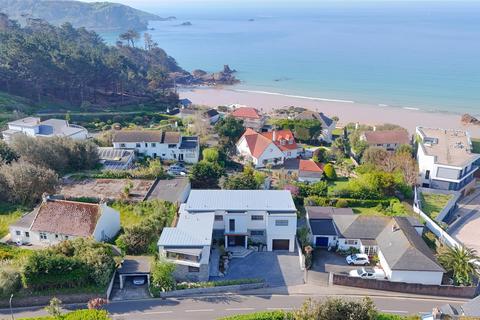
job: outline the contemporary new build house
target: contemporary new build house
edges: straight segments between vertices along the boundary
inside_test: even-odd
[[[385,149],[388,151],[395,151],[399,146],[404,145],[408,145],[412,142],[407,131],[399,129],[393,130],[384,130],[366,131],[360,136],[360,140],[365,142],[371,147],[380,147]]]
[[[296,120],[318,120],[321,124],[322,131],[319,137],[318,137],[320,141],[323,141],[327,143],[332,143],[332,137],[333,131],[336,126],[336,122],[331,118],[330,118],[321,112],[315,112],[308,110],[306,110],[295,117]]]
[[[112,239],[120,230],[120,217],[119,212],[108,206],[104,203],[98,204],[60,200],[55,200],[44,197],[43,202],[31,212],[25,215],[13,224],[9,226],[11,240],[22,244],[27,243],[46,246],[55,244],[65,240],[81,237],[91,237],[97,241],[107,241]]]
[[[230,115],[236,119],[242,120],[245,128],[250,128],[256,131],[261,131],[261,130],[265,123],[266,119],[257,109],[249,107],[236,107]]]
[[[136,153],[155,158],[160,158],[166,160],[174,160],[183,161],[189,163],[197,163],[199,158],[200,149],[198,137],[181,136],[179,132],[167,132],[159,130],[124,130],[115,132],[113,139],[113,147],[117,149],[133,149]]]
[[[8,129],[2,132],[3,138],[7,143],[15,136],[19,134],[24,134],[31,137],[42,137],[46,138],[57,137],[67,137],[72,139],[81,140],[87,139],[88,135],[88,131],[84,128],[80,126],[71,124],[68,121],[59,119],[51,119],[43,121],[37,117],[28,117],[7,123]]]
[[[326,207],[306,207],[308,224],[311,231],[314,245],[318,247],[335,247],[339,250],[346,250],[354,248],[370,256],[378,255],[380,265],[385,272],[386,276],[390,281],[429,284],[441,284],[443,275],[445,271],[439,264],[431,251],[421,237],[423,225],[416,220],[409,217],[393,217],[355,215],[351,209],[345,209]]]
[[[247,161],[252,161],[257,168],[264,167],[269,164],[274,165],[279,165],[284,163],[285,159],[292,159],[297,158],[299,151],[293,133],[289,130],[275,130],[268,132],[259,133],[249,128],[248,128],[236,144],[237,152],[238,154],[243,156]]]
[[[418,127],[416,131],[418,144],[417,159],[419,167],[419,182],[421,186],[434,189],[451,190],[464,192],[474,186],[475,182],[474,174],[477,170],[480,163],[480,154],[474,154],[472,151],[472,144],[468,132],[458,130]]]
[[[177,264],[176,277],[182,279],[193,279],[204,280],[208,279],[208,266],[210,259],[210,250],[213,239],[224,243],[226,251],[233,247],[247,248],[249,240],[255,243],[262,243],[266,245],[268,251],[279,250],[294,251],[297,220],[296,210],[290,191],[280,190],[192,190],[186,203],[181,205],[177,225],[173,228],[165,228],[158,242],[159,252],[161,256]]]

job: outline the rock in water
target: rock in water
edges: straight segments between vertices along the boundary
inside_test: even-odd
[[[464,124],[469,124],[480,125],[480,120],[479,120],[471,115],[469,114],[464,114],[461,118],[461,122]]]

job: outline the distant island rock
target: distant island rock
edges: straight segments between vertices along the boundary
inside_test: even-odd
[[[12,19],[17,20],[20,24],[25,25],[29,19],[42,19],[54,25],[59,26],[66,22],[70,22],[75,27],[85,27],[86,29],[98,31],[124,31],[129,29],[138,30],[147,30],[149,21],[161,21],[176,20],[173,16],[165,18],[124,5],[115,3],[105,2],[97,2],[89,3],[77,1],[24,0],[0,0],[0,12],[7,14]]]
[[[184,22],[178,25],[179,26],[192,26],[192,23],[189,21],[185,21],[187,22]]]
[[[247,20],[250,22],[254,22],[256,20],[252,18],[251,18]]]
[[[224,65],[223,71],[213,73],[209,73],[203,70],[199,69],[194,70],[190,73],[178,73],[175,75],[175,79],[178,84],[195,85],[195,84],[212,85],[231,85],[236,84],[240,82],[234,75],[237,71],[229,67],[229,65]]]
[[[476,125],[480,125],[480,120],[473,116],[469,114],[463,114],[461,118],[461,122],[466,125],[471,124]]]

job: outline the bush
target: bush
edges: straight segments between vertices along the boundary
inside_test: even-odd
[[[0,262],[0,296],[6,297],[18,291],[21,287],[21,274],[16,267],[9,263],[5,262]]]
[[[259,312],[250,314],[236,315],[228,317],[222,318],[219,320],[292,320],[294,319],[291,313],[283,311],[266,311],[264,312]]]
[[[176,290],[180,290],[196,288],[207,288],[225,286],[248,284],[261,283],[265,281],[262,279],[256,279],[254,278],[250,279],[248,278],[246,279],[224,280],[220,281],[198,282],[186,282],[178,283],[175,288]]]
[[[148,179],[150,180],[160,178],[166,178],[167,176],[159,159],[148,159],[146,165],[135,169],[127,170],[109,170],[103,171],[99,173],[91,175],[92,178],[103,179]]]
[[[380,205],[383,209],[388,207],[394,203],[399,203],[399,200],[395,198],[392,198],[380,200],[369,200],[346,198],[333,198],[325,197],[311,196],[304,199],[305,205],[314,206],[337,206],[337,204],[340,200],[342,207],[346,201],[348,207],[359,207],[372,208]]]
[[[297,310],[293,312],[294,319],[302,319],[329,320],[338,319],[361,320],[377,320],[377,313],[373,301],[369,298],[365,298],[359,301],[349,300],[345,300],[338,298],[329,298],[322,302],[311,300],[313,299],[307,299],[305,303]]]
[[[332,164],[329,163],[324,166],[324,174],[327,179],[331,180],[335,180],[337,177],[337,175],[335,169]]]
[[[157,295],[161,292],[171,291],[171,290],[175,289],[175,280],[173,274],[176,268],[175,264],[169,262],[163,261],[155,261],[152,266],[151,271],[151,287],[153,295]]]
[[[338,199],[335,205],[335,207],[340,208],[344,208],[348,207],[348,201],[345,199]]]
[[[59,317],[45,316],[47,317],[25,318],[21,319],[28,320],[109,320],[111,319],[108,315],[107,311],[103,310],[78,310],[61,315]]]

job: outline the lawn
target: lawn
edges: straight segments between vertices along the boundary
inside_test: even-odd
[[[472,144],[472,148],[474,153],[480,153],[480,138],[473,138],[472,140],[471,138]]]
[[[435,219],[438,215],[445,207],[449,201],[453,198],[453,195],[449,194],[446,195],[442,194],[425,193],[421,193],[422,211],[430,217],[430,218]]]
[[[22,216],[22,214],[28,211],[28,209],[20,207],[9,205],[2,203],[0,203],[0,238],[2,238],[6,235],[8,234],[8,226]]]
[[[120,216],[121,226],[125,228],[131,226],[141,223],[145,219],[155,213],[162,212],[163,209],[166,208],[172,212],[176,212],[176,209],[172,208],[173,205],[167,202],[164,202],[160,200],[152,200],[148,201],[134,203],[130,203],[122,201],[116,201],[110,206],[120,212]],[[169,213],[168,222],[169,225],[173,219],[173,213]]]
[[[348,183],[349,179],[345,177],[339,177],[337,180],[328,182],[328,194],[329,196],[333,196],[335,191],[346,186]]]

